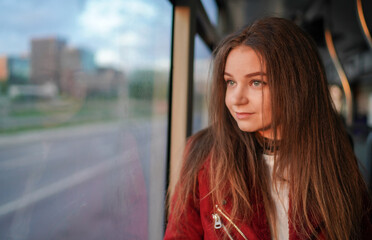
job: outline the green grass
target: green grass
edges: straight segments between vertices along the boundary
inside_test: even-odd
[[[0,134],[10,134],[41,129],[47,129],[58,128],[77,125],[102,122],[119,121],[142,119],[146,119],[158,114],[153,110],[154,106],[153,101],[145,100],[125,99],[127,100],[111,99],[95,98],[82,101],[68,99],[63,101],[59,104],[54,104],[46,102],[39,102],[22,104],[18,103],[11,105],[8,110],[8,117],[15,121],[19,118],[23,120],[27,118],[34,119],[27,125],[12,127],[0,126]]]
[[[36,125],[21,127],[4,129],[0,129],[0,135],[9,135],[23,132],[39,130],[43,130],[60,128],[74,126],[86,124],[96,123],[109,122],[114,121],[114,119],[104,119],[106,120],[100,119],[102,120],[90,121],[82,121],[70,122],[66,122],[54,125]]]

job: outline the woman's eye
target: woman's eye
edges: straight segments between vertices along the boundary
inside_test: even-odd
[[[232,86],[236,83],[234,81],[230,80],[226,80],[227,87],[228,86]]]
[[[257,87],[261,87],[265,85],[266,83],[262,81],[258,80],[254,80],[251,82],[252,86]]]
[[[253,81],[252,84],[253,86],[257,87],[261,86],[262,82],[260,81]]]

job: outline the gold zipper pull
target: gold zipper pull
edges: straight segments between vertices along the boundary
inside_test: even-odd
[[[220,229],[222,227],[222,223],[219,215],[217,214],[212,214],[212,216],[214,220],[214,228],[216,229]]]
[[[232,220],[220,209],[218,205],[215,205],[216,209],[225,219],[229,221],[232,225],[239,233],[245,240],[249,240],[248,239],[244,234]],[[233,239],[229,233],[224,225],[222,225],[220,217],[218,214],[212,214],[212,215],[215,220],[215,217],[213,215],[217,215],[218,219],[222,226],[224,228],[230,239]],[[216,225],[216,221],[215,223],[215,227],[217,230]]]

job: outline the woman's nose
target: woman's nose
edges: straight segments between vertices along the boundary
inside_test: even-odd
[[[245,88],[241,87],[237,88],[236,88],[233,94],[233,103],[237,105],[247,104],[249,101],[248,97],[248,93]]]

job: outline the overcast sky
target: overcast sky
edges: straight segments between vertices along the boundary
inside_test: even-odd
[[[30,39],[55,36],[65,39],[70,46],[90,49],[95,55],[97,63],[101,65],[107,65],[130,69],[137,66],[157,66],[162,67],[169,65],[172,9],[168,0],[48,0],[0,0],[0,55],[13,55],[28,54],[30,50]]]
[[[0,0],[0,55],[27,55],[30,51],[30,39],[56,36],[65,39],[69,46],[88,49],[94,53],[96,62],[100,65],[113,66],[124,70],[128,70],[139,67],[154,67],[169,68],[171,39],[172,15],[172,6],[168,0]],[[216,23],[216,10],[214,0],[202,0],[208,13],[211,17],[212,22]],[[196,57],[203,58],[210,54],[205,47],[197,47]],[[203,43],[197,40],[198,45]]]

